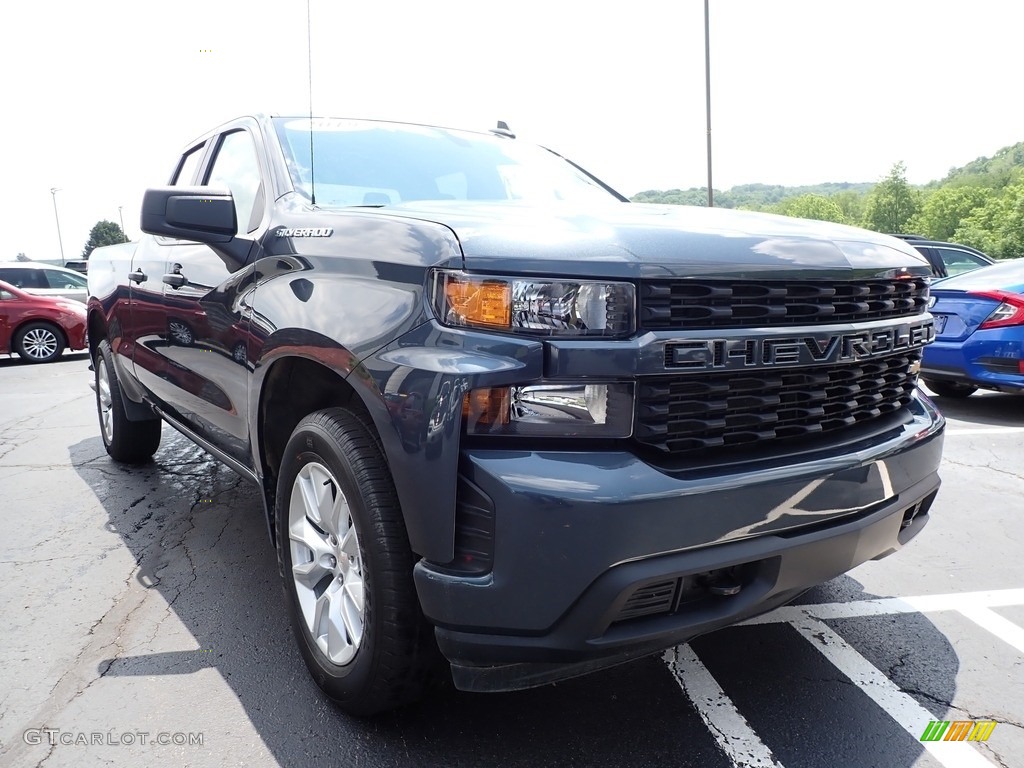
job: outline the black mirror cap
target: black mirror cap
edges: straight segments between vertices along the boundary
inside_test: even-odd
[[[211,244],[231,242],[237,231],[235,207],[230,191],[211,187],[172,187],[147,188],[143,200],[140,228],[145,233]]]

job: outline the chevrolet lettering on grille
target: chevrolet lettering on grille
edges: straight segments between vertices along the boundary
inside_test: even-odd
[[[673,340],[666,343],[666,368],[693,371],[719,371],[760,369],[778,366],[795,367],[857,361],[923,347],[935,338],[934,320],[928,319],[856,331],[825,334],[804,331],[795,333],[769,336]]]

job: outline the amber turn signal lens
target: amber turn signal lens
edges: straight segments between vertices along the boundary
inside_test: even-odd
[[[511,402],[510,390],[506,388],[483,388],[472,390],[465,395],[463,406],[463,418],[469,428],[469,432],[487,432],[489,426],[500,426],[508,424]]]
[[[511,323],[511,289],[507,282],[449,278],[444,286],[448,307],[468,324],[508,328]]]

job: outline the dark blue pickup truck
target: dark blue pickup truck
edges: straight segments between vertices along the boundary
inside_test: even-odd
[[[633,204],[567,159],[498,130],[488,133],[384,122],[260,116],[237,119],[188,144],[167,185],[145,192],[139,245],[97,249],[90,262],[89,339],[103,442],[116,461],[145,462],[157,450],[163,420],[261,487],[299,647],[319,686],[351,713],[370,714],[410,702],[448,664],[457,687],[473,691],[511,690],[550,682],[647,655],[778,606],[865,561],[893,553],[922,530],[937,491],[943,419],[916,387],[922,347],[933,338],[928,265],[909,245],[893,238],[839,225],[733,211]]]

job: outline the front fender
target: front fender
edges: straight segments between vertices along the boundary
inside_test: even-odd
[[[463,395],[471,390],[486,387],[506,386],[541,378],[543,370],[543,345],[540,341],[444,328],[432,321],[417,328],[362,361],[348,380],[369,410],[380,434],[403,510],[412,549],[427,559],[440,564],[449,563],[454,556],[456,490],[459,467]]]

